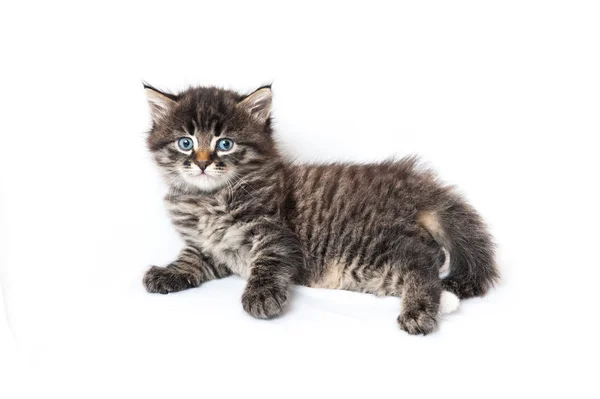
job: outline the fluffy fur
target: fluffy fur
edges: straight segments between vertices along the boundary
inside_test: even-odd
[[[284,159],[276,148],[270,121],[271,87],[262,87],[248,95],[212,87],[191,88],[175,96],[145,85],[153,122],[148,138],[148,146],[170,187],[165,200],[174,225],[186,243],[176,260],[166,267],[152,267],[143,278],[148,292],[168,293],[199,286],[202,282],[236,274],[248,279],[241,306],[252,316],[265,319],[277,316],[283,311],[291,284],[349,290],[402,297],[402,308],[398,321],[400,327],[411,334],[428,334],[436,328],[439,313],[453,311],[458,307],[458,299],[483,295],[498,279],[491,237],[477,212],[450,187],[439,182],[433,172],[419,166],[416,158],[363,165],[344,163],[294,165]],[[225,152],[217,148],[220,139],[229,139],[235,144]],[[184,151],[177,143],[182,137],[192,140],[194,147]],[[449,270],[444,270],[445,252],[449,254]]]

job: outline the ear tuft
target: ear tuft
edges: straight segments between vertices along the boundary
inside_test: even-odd
[[[238,103],[238,107],[242,108],[260,122],[265,123],[270,116],[272,100],[272,96],[271,85],[263,86],[258,89],[246,97]]]
[[[162,92],[151,85],[145,82],[143,82],[144,87],[148,103],[149,103],[151,116],[155,124],[162,119],[176,103],[177,97],[174,95],[168,93]]]

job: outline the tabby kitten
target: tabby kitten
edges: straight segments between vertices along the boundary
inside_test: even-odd
[[[282,157],[274,142],[270,116],[272,97],[271,88],[265,85],[247,96],[214,87],[191,88],[175,95],[144,85],[153,121],[147,144],[170,187],[165,201],[174,225],[186,243],[177,259],[165,267],[151,267],[142,279],[147,291],[165,294],[199,286],[203,282],[237,273],[248,281],[241,301],[245,311],[256,318],[269,319],[282,314],[292,284],[349,290],[402,297],[402,309],[398,321],[400,327],[411,334],[428,334],[436,328],[441,298],[449,302],[484,294],[498,278],[491,238],[476,211],[448,186],[442,185],[431,171],[421,168],[414,157],[374,164],[361,165],[345,163],[294,165]],[[443,280],[438,276],[446,257],[449,253],[450,272]]]

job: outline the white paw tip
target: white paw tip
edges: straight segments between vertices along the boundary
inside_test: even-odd
[[[457,310],[459,306],[460,302],[459,298],[454,294],[448,291],[443,291],[441,295],[440,304],[439,310],[441,314],[448,314],[453,312]]]

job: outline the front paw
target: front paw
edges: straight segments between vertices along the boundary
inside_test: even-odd
[[[437,327],[437,321],[434,313],[427,312],[426,310],[407,310],[402,312],[398,318],[398,322],[402,330],[407,332],[412,335],[422,334],[426,335],[432,332]]]
[[[253,317],[261,319],[268,319],[273,318],[281,314],[283,307],[287,300],[288,295],[287,288],[283,288],[271,286],[265,287],[248,284],[242,297],[242,304],[245,311]]]
[[[143,279],[143,283],[147,291],[151,293],[157,293],[166,294],[183,290],[190,288],[197,287],[200,283],[198,276],[191,273],[178,270],[173,267],[162,267],[152,266],[146,273]]]

